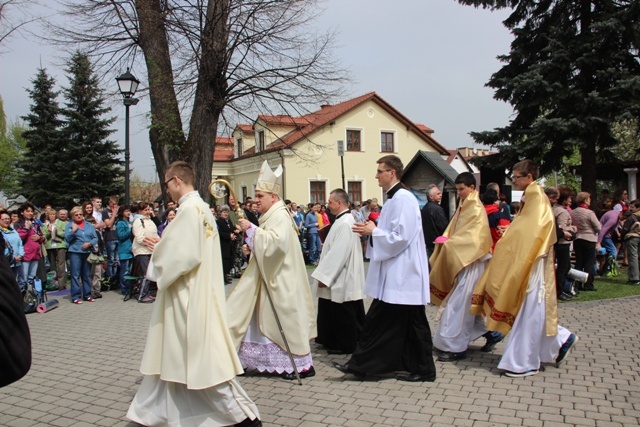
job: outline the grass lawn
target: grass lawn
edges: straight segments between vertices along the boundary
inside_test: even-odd
[[[594,283],[597,290],[596,292],[580,292],[579,295],[566,303],[600,300],[625,297],[640,295],[640,285],[630,285],[626,284],[628,277],[628,272],[626,267],[619,267],[619,275],[616,277],[597,277]]]

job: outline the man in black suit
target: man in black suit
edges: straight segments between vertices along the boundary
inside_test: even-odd
[[[444,210],[440,205],[442,194],[440,190],[435,184],[431,184],[427,190],[427,202],[422,209],[421,212],[423,231],[427,252],[427,257],[430,258],[435,249],[434,240],[444,232],[449,222],[447,218]]]

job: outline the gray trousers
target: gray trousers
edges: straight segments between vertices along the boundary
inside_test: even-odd
[[[57,276],[57,281],[58,289],[62,290],[66,288],[67,273],[66,262],[66,248],[58,248],[54,249],[48,249],[47,251],[50,263],[52,269],[55,269]]]
[[[631,237],[624,242],[627,246],[628,264],[628,280],[636,282],[640,280],[639,268],[638,249],[640,241],[640,238],[636,237]]]

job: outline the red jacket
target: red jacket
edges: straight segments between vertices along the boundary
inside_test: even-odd
[[[41,260],[41,245],[45,242],[45,238],[39,226],[35,222],[32,222],[32,227],[28,229],[24,227],[24,221],[19,221],[16,225],[16,229],[24,245],[24,254],[23,261],[25,262]],[[30,237],[38,234],[40,238],[36,241]]]

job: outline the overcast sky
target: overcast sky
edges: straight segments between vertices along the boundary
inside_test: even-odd
[[[338,32],[336,56],[351,72],[355,81],[350,90],[349,98],[375,91],[414,122],[424,124],[435,130],[434,137],[447,148],[470,147],[475,146],[468,132],[487,130],[506,125],[512,112],[509,105],[493,100],[493,90],[483,87],[491,75],[501,67],[495,56],[508,53],[512,37],[500,22],[508,16],[506,12],[492,12],[461,5],[454,0],[326,0],[326,12],[318,18],[317,27],[323,29],[335,28]],[[24,88],[29,88],[40,65],[57,79],[58,89],[67,84],[59,51],[39,42],[17,36],[4,43],[0,59],[0,92],[8,120],[27,114],[30,101]],[[143,102],[131,108],[131,152],[132,168],[144,179],[150,181],[156,179],[147,130],[148,103]],[[124,145],[124,109],[119,98],[114,96],[111,103],[116,121],[117,131],[112,138]],[[114,81],[104,89],[115,95],[118,87]],[[142,86],[146,86],[144,75],[138,75]]]

